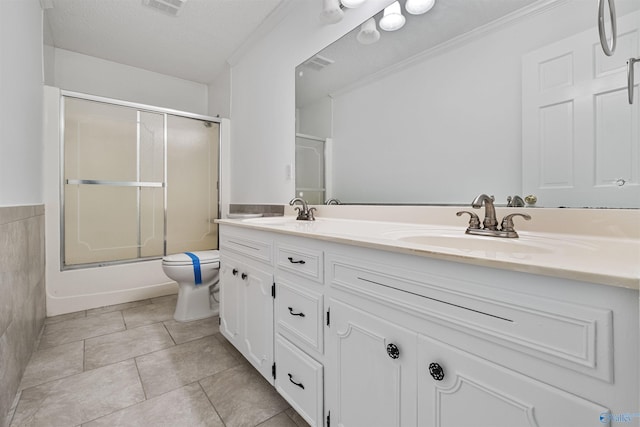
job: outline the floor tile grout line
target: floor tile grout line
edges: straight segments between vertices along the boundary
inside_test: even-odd
[[[86,337],[72,340],[72,341],[63,342],[56,345],[54,345],[42,348],[39,348],[38,351],[43,350],[45,350],[67,344],[70,344],[75,342],[82,341],[89,339],[96,338],[116,333],[125,331],[127,329],[122,329],[124,330],[118,330],[98,335],[94,336]]]
[[[167,332],[170,338],[174,344],[174,345],[178,345],[170,331],[168,329],[165,323],[165,321],[161,321],[163,322],[159,322],[163,325],[164,328]]]
[[[136,357],[132,357],[133,361],[136,368],[136,371],[138,375],[138,379],[140,383],[143,393],[145,399],[143,400],[145,401],[149,400],[145,389],[144,385],[138,365]]]
[[[98,338],[127,331],[124,331],[118,331],[94,337],[87,338],[66,343],[60,344],[60,346],[74,343],[79,341],[83,341],[82,356],[82,371],[77,373],[73,373],[62,377],[51,379],[35,385],[19,390],[19,392],[60,380],[76,375],[102,368],[126,361],[132,359],[150,354],[180,345],[181,344],[175,344],[171,346],[138,355],[125,359],[119,360],[87,370],[86,367],[86,343],[87,339]],[[59,346],[48,347],[42,350],[46,350],[54,348]],[[143,325],[147,327],[151,325]],[[156,323],[162,323],[161,321]],[[137,369],[137,362],[136,367]]]
[[[258,427],[269,421],[278,416],[279,416],[284,413],[287,419],[291,420],[293,423],[297,425],[297,423],[285,412],[291,407],[289,406],[279,413],[275,414],[269,418],[262,421],[255,426],[256,427]]]
[[[124,314],[124,310],[121,310],[119,311],[125,328],[125,330],[129,330],[129,328],[126,321]]]
[[[211,400],[211,399],[206,391],[202,385],[200,381],[204,380],[204,379],[212,377],[217,374],[216,372],[216,374],[205,377],[196,381],[207,399],[218,416],[224,427],[226,427],[226,424],[223,418],[216,407]]]
[[[83,340],[91,339],[101,337],[115,333],[123,332],[129,330],[133,330],[144,326],[148,326],[153,324],[160,323],[171,320],[172,319],[167,319],[155,321],[151,323],[142,324],[135,327],[128,328],[122,311],[120,311],[124,328],[123,330],[119,330],[106,333],[98,335],[86,337],[66,342],[59,343],[59,344],[37,349],[36,351],[38,351],[56,347],[67,344]],[[104,314],[109,314],[116,313],[115,312],[103,313]],[[77,319],[69,319],[72,320],[79,320]]]
[[[143,392],[144,398],[142,401],[133,403],[125,407],[119,408],[107,414],[101,415],[101,416],[87,421],[83,421],[80,425],[84,426],[83,425],[100,419],[111,415],[120,411],[125,410],[132,407],[140,404],[147,401],[148,399],[142,383],[135,358],[130,358],[116,363],[127,361],[133,359],[134,364],[136,367],[136,369],[140,383],[141,388]]]
[[[46,326],[49,325],[53,325],[64,322],[72,320],[75,320],[87,317],[86,310],[80,310],[82,311],[73,312],[49,317],[45,317],[44,325]],[[59,316],[63,316],[80,313],[82,312],[85,315],[81,316],[80,316],[68,319],[61,320],[57,321],[53,321],[53,323],[47,321],[47,319],[53,319]]]
[[[123,411],[148,401],[153,400],[191,385],[197,384],[202,391],[223,424],[226,427],[226,425],[218,412],[201,385],[198,380],[184,385],[175,389],[170,390],[153,397],[149,398],[147,397],[146,392],[142,383],[139,371],[138,374],[145,399],[143,401],[137,402],[125,407],[117,409],[109,413],[93,419],[85,421],[81,424],[83,425],[87,423],[92,422],[111,415],[121,411]],[[137,364],[136,364],[136,370],[138,370]]]
[[[37,349],[33,352],[38,352],[55,348],[64,345],[66,345],[80,341],[84,341],[96,338],[98,338],[114,334],[136,329],[141,327],[148,326],[158,323],[162,323],[164,321],[160,321],[151,323],[138,326],[134,328],[128,329],[124,328],[126,329],[114,331],[98,335],[77,339],[72,341],[64,342],[59,344]]]
[[[12,424],[16,414],[18,405],[21,399],[23,390],[19,390],[16,392],[16,396],[14,396],[14,399],[12,403],[12,408],[11,416],[5,415],[5,422],[8,418],[7,427],[10,427]]]

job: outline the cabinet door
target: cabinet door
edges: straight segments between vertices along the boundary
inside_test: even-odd
[[[273,360],[273,299],[272,294],[273,276],[269,273],[257,268],[244,265],[241,269],[239,276],[240,302],[241,327],[243,344],[240,350],[253,366],[273,385],[273,380],[271,372]]]
[[[331,412],[331,425],[350,427],[379,427],[416,426],[416,334],[408,330],[369,313],[332,299],[330,305],[331,324],[328,331],[327,354],[327,364],[331,364],[331,369],[327,368],[326,409]]]
[[[600,426],[609,425],[610,411],[606,408],[480,358],[456,348],[424,336],[418,336],[418,417],[420,426],[456,427],[463,426],[483,427],[546,426]]]
[[[251,266],[235,257],[221,256],[220,285],[220,331],[269,382],[273,384],[271,369],[273,362],[273,301],[271,290],[273,283],[271,274],[258,268]]]
[[[221,255],[220,278],[220,332],[235,346],[239,348],[241,344],[240,337],[240,288],[238,284],[237,276],[240,268],[240,263],[232,258]]]

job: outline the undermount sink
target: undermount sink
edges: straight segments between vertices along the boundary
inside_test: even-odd
[[[459,235],[414,235],[399,237],[398,241],[465,252],[477,251],[490,252],[499,252],[513,254],[540,254],[551,253],[552,249],[535,243],[527,242],[516,238],[512,239],[504,239],[492,237],[470,236],[465,234]]]

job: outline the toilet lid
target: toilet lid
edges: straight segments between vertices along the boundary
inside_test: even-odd
[[[185,253],[178,253],[163,257],[163,264],[168,265],[193,265],[192,259]],[[201,264],[208,264],[215,263],[219,262],[219,250],[209,250],[207,251],[194,251],[190,252],[199,258]]]

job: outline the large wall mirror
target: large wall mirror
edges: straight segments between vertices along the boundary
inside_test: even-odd
[[[376,43],[363,44],[359,39],[360,26],[296,67],[296,193],[317,204],[333,197],[346,204],[468,204],[479,193],[493,194],[497,204],[506,204],[508,196],[535,194],[538,207],[587,207],[640,208],[640,107],[628,104],[626,62],[630,57],[640,57],[640,2],[636,0],[616,0],[618,45],[614,56],[605,56],[600,46],[597,25],[597,0],[436,0],[434,8],[422,15],[407,15],[400,0],[406,23],[399,31],[381,31]],[[382,11],[373,17],[378,24]],[[636,82],[635,99],[640,99]]]

